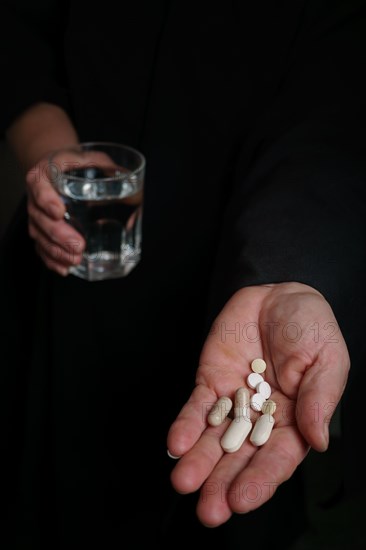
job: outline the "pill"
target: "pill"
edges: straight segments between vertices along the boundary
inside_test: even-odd
[[[263,395],[264,398],[267,399],[270,397],[271,393],[271,387],[268,382],[264,381],[262,382],[260,382],[256,387],[256,391],[262,395]]]
[[[232,400],[226,396],[221,396],[216,402],[211,409],[208,415],[207,422],[212,426],[218,426],[223,423],[225,419],[229,413],[232,407]]]
[[[262,394],[258,393],[256,393],[252,395],[250,401],[251,408],[256,411],[261,411],[265,398]]]
[[[268,414],[272,415],[275,413],[276,409],[276,404],[273,400],[267,399],[263,404],[261,409],[263,414],[268,413]]]
[[[275,420],[273,416],[267,413],[258,417],[253,428],[250,438],[251,443],[256,446],[260,446],[267,442],[270,436],[272,430],[275,423]]]
[[[240,449],[246,438],[250,432],[252,427],[252,423],[247,417],[243,416],[239,416],[231,421],[228,427],[225,432],[221,438],[220,442],[221,446],[225,452],[230,453],[235,452]]]
[[[250,388],[255,389],[259,383],[264,381],[264,379],[260,374],[253,372],[247,378],[247,383]]]
[[[255,358],[251,363],[251,368],[253,372],[259,373],[259,374],[264,372],[266,369],[266,363],[263,359],[259,358]]]
[[[239,387],[236,391],[235,395],[234,416],[235,418],[240,416],[244,416],[249,417],[250,398],[250,394],[248,389],[244,387]]]

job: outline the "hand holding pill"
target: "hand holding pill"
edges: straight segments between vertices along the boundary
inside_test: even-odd
[[[256,500],[247,501],[244,493],[234,491],[234,487],[244,487],[249,483],[262,487],[276,487],[289,478],[307,454],[310,447],[318,451],[325,451],[328,445],[329,403],[336,405],[341,398],[347,381],[349,366],[348,350],[329,304],[317,290],[299,283],[282,283],[244,288],[235,293],[218,315],[202,349],[195,388],[168,432],[167,445],[170,454],[181,457],[175,464],[171,474],[172,485],[180,493],[201,492],[202,498],[197,499],[197,516],[205,525],[216,526],[228,520],[233,513],[243,513],[259,507],[273,495],[264,489]],[[250,406],[250,425],[237,417],[248,395],[242,393],[240,405],[236,398],[236,391],[243,387],[248,388],[251,397],[256,393],[261,396],[257,408]],[[331,325],[337,327],[337,341],[330,343],[324,338],[315,338],[310,328],[316,322],[320,328]],[[208,422],[209,411],[221,396],[230,399],[232,407],[213,422]],[[250,341],[229,331],[229,327],[246,327],[248,323],[259,328],[259,337]],[[294,338],[290,329],[297,326],[302,336]],[[230,422],[236,422],[237,426],[224,438]],[[254,359],[260,359],[253,370],[251,364]],[[314,404],[318,404],[317,415],[314,415]],[[221,327],[228,327],[226,334]],[[220,490],[211,490],[219,485]]]

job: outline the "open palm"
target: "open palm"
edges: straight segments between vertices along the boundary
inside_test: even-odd
[[[229,519],[233,512],[243,513],[259,507],[272,496],[279,484],[288,479],[306,455],[310,447],[324,452],[328,445],[328,429],[330,419],[343,393],[347,379],[350,361],[347,348],[329,303],[314,288],[298,283],[282,283],[244,288],[237,292],[227,303],[215,321],[203,347],[194,390],[169,430],[168,447],[170,454],[181,457],[172,471],[172,483],[177,492],[186,493],[200,491],[197,507],[197,514],[202,523],[212,526],[220,525]],[[272,389],[271,399],[276,402],[275,423],[270,439],[261,447],[256,447],[247,439],[238,451],[224,454],[219,440],[229,424],[214,427],[207,425],[207,415],[210,408],[220,396],[227,395],[233,399],[236,389],[246,385],[246,378],[251,373],[250,362],[260,356],[268,365],[264,375]],[[258,413],[252,413],[254,421]]]

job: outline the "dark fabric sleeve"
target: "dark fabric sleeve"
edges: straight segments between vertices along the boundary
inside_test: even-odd
[[[3,138],[6,130],[16,117],[33,104],[42,101],[56,104],[67,110],[69,109],[68,95],[63,62],[63,33],[68,11],[68,2],[59,3],[54,0],[49,2],[39,0],[31,3],[23,2],[3,2],[1,9],[0,59],[0,68],[2,80],[1,92],[0,133]]]
[[[225,217],[211,294],[213,316],[235,291],[245,286],[290,281],[302,282],[318,289],[341,316],[347,308],[357,307],[364,293],[366,242],[366,205],[365,201],[366,167],[366,2],[308,2],[289,65],[279,87],[256,127],[251,143],[246,142],[239,155],[233,190]]]

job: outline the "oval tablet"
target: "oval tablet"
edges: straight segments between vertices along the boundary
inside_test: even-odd
[[[221,438],[220,442],[221,446],[225,452],[230,453],[235,452],[240,449],[246,438],[250,432],[252,427],[252,423],[247,417],[243,416],[238,417],[233,419],[225,432]]]
[[[255,358],[251,363],[251,368],[253,372],[259,373],[263,373],[266,369],[266,363],[263,359],[259,358]]]
[[[250,388],[255,389],[259,383],[264,381],[264,379],[260,374],[253,372],[247,378],[247,383]]]
[[[232,407],[232,402],[230,398],[226,396],[221,396],[216,402],[211,409],[208,415],[207,419],[208,423],[212,426],[218,426],[222,424],[229,413]]]
[[[275,418],[271,415],[266,413],[259,416],[255,423],[253,430],[251,434],[250,439],[251,443],[256,446],[260,446],[267,442],[270,436],[272,430],[275,423]]]

